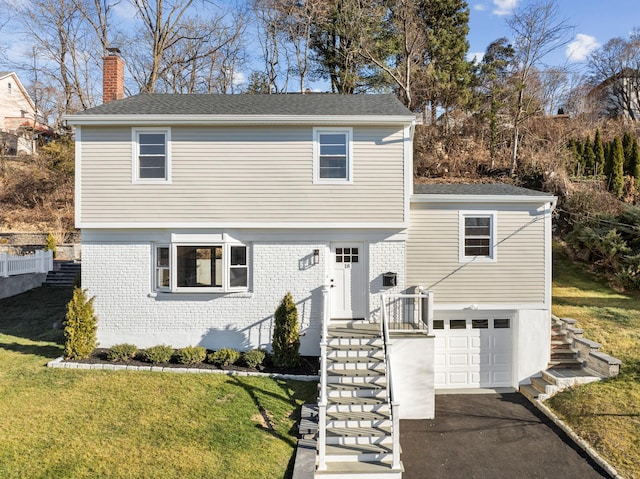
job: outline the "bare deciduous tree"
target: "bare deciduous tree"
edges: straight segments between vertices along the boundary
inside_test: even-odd
[[[522,122],[528,118],[528,101],[534,97],[527,90],[532,81],[532,76],[542,65],[542,61],[546,55],[565,45],[569,40],[568,35],[572,28],[565,19],[559,19],[558,8],[554,0],[539,0],[528,4],[522,9],[514,13],[506,22],[514,35],[515,63],[517,67],[516,78],[516,97],[514,102],[512,119],[513,127],[511,161],[511,175],[515,174],[517,167],[517,156]]]

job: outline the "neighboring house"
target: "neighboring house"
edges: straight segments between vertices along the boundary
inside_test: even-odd
[[[627,68],[621,72],[608,78],[596,86],[588,93],[586,103],[591,111],[599,116],[636,120],[640,120],[640,72]]]
[[[358,408],[331,403],[332,394],[345,398],[341,385],[355,374],[374,396],[388,383],[375,375],[392,369],[394,385],[384,408],[402,407],[393,419],[433,417],[435,389],[518,387],[547,366],[550,358],[551,254],[551,214],[556,199],[546,194],[506,185],[413,185],[412,139],[414,116],[391,95],[190,95],[144,94],[118,100],[122,81],[105,84],[105,104],[66,118],[76,129],[76,226],[82,229],[82,284],[95,299],[100,346],[129,342],[143,348],[162,343],[178,347],[196,344],[212,349],[270,347],[275,309],[286,292],[291,292],[299,310],[302,355],[322,355],[318,468],[330,477],[328,463],[341,461],[336,444],[361,444],[332,434],[329,424],[354,425],[343,416]],[[366,438],[383,450],[355,455],[353,461],[394,461],[390,469],[399,474],[396,422],[385,450],[386,439]],[[340,331],[346,318],[375,335],[383,318],[392,335],[382,351],[378,342]],[[390,414],[365,403],[364,415]],[[365,369],[344,363],[355,356]],[[120,78],[108,69],[104,78]]]
[[[36,120],[36,108],[32,99],[14,72],[0,72],[0,154],[9,155],[31,154],[35,152],[37,140],[40,135],[48,136],[52,133],[50,129]]]

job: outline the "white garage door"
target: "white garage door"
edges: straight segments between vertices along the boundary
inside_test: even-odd
[[[487,313],[481,314],[465,315],[465,313],[445,315],[434,320],[435,350],[435,387],[439,389],[508,387],[512,386],[512,338],[513,314],[495,313]]]

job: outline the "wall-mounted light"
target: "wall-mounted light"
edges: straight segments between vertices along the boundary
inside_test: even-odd
[[[319,264],[319,259],[320,253],[319,249],[314,249],[313,252],[313,264],[315,265]]]

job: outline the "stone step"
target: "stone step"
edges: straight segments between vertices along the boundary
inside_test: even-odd
[[[390,420],[390,414],[388,410],[383,411],[328,411],[326,415],[327,420],[334,421],[383,421]]]
[[[392,447],[384,444],[377,445],[373,444],[337,444],[327,446],[326,451],[326,458],[327,462],[376,462],[391,461],[393,453]]]
[[[373,406],[380,405],[386,403],[386,397],[367,397],[341,396],[337,397],[329,396],[327,400],[329,405],[338,405],[367,406]]]
[[[551,360],[572,359],[574,359],[578,357],[578,353],[574,350],[570,349],[561,349],[557,350],[552,350],[551,355]]]
[[[531,386],[535,388],[539,393],[548,395],[549,397],[555,394],[559,391],[559,387],[557,385],[553,384],[542,377],[535,377],[531,379]]]
[[[327,462],[326,466],[326,470],[315,472],[315,478],[332,479],[343,479],[347,478],[354,479],[401,479],[403,470],[402,464],[399,469],[393,469],[390,462],[352,462],[342,461],[340,462]]]
[[[345,362],[344,363],[336,362],[337,363],[328,364],[327,377],[327,381],[331,382],[333,378],[338,378],[348,380],[348,378],[374,378],[385,377],[386,367],[385,363],[356,363],[356,364]],[[334,381],[338,383],[342,381]]]
[[[386,376],[378,371],[372,370],[376,374],[367,373],[366,375],[346,374],[331,374],[327,375],[327,384],[350,384],[359,385],[374,384],[380,386],[386,386]],[[353,370],[345,370],[339,372],[350,373],[359,373],[369,371],[367,370],[351,369]]]
[[[363,402],[351,404],[340,404],[332,402],[332,403],[327,404],[327,415],[338,413],[353,413],[357,414],[370,413],[374,413],[390,415],[390,411],[389,404],[385,402],[369,403]]]
[[[327,351],[327,358],[352,358],[356,360],[363,358],[375,358],[380,361],[384,361],[385,355],[384,350],[377,348],[372,349],[367,349],[350,350],[338,349],[331,349]]]
[[[380,337],[351,337],[347,338],[339,337],[329,337],[327,340],[328,347],[336,348],[338,347],[350,349],[355,349],[359,347],[377,347],[381,348],[385,345]]]
[[[377,443],[384,443],[387,438],[391,439],[391,427],[385,426],[380,427],[327,427],[326,432],[328,443],[330,438],[332,439],[332,444],[341,444],[342,442],[338,441],[334,441],[334,439],[351,438],[359,438],[368,439],[373,438],[382,440]],[[371,442],[362,442],[366,444]],[[376,443],[375,441],[370,443]]]
[[[537,400],[544,401],[550,397],[547,395],[542,393],[532,386],[530,385],[522,385],[519,389],[520,393],[531,400]]]
[[[549,363],[549,369],[582,369],[582,362],[577,359],[573,358],[565,358],[563,359],[552,359]]]

